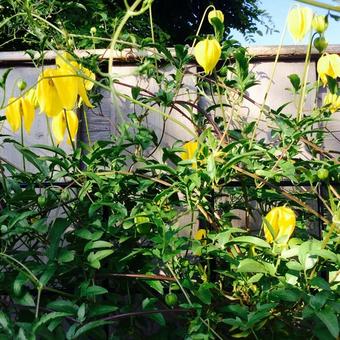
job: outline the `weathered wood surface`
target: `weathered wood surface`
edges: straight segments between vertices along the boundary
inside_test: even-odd
[[[284,111],[288,113],[295,113],[297,104],[292,94],[287,90],[290,86],[288,75],[294,73],[302,75],[306,46],[282,46],[280,57],[269,93],[266,104],[276,109],[285,103],[290,102]],[[111,134],[117,133],[117,126],[126,115],[136,109],[133,105],[126,100],[119,99],[113,106],[111,96],[104,92],[104,98],[99,108],[87,111],[91,140],[104,139],[109,139]],[[15,66],[13,70],[9,75],[5,102],[11,94],[18,95],[18,91],[14,83],[19,79],[25,79],[29,86],[34,85],[40,71],[34,68],[28,55],[22,52],[0,52],[0,76],[9,65]],[[252,47],[248,50],[254,57],[251,66],[261,83],[248,91],[248,96],[261,105],[265,94],[274,63],[276,47]],[[114,51],[114,64],[113,71],[117,79],[132,86],[139,85],[153,92],[157,92],[157,85],[152,81],[148,83],[143,78],[136,76],[136,60],[140,55],[134,50]],[[45,116],[37,114],[30,136],[25,136],[26,145],[41,144],[51,144],[47,130]],[[192,136],[185,130],[170,120],[167,120],[165,134],[163,140],[163,145],[171,145],[176,140],[188,141]],[[331,132],[327,138],[325,145],[327,149],[339,151],[340,127],[339,114],[333,114],[333,122],[326,124]],[[198,98],[195,89],[195,76],[185,76],[185,87],[180,94],[182,99],[197,102]],[[147,125],[153,129],[159,137],[162,133],[164,120],[160,113],[154,111],[149,114]],[[0,150],[1,156],[16,164],[21,164],[21,156],[10,145],[1,145]],[[258,107],[245,100],[243,104],[243,119],[252,120],[257,119],[259,112]],[[309,93],[304,109],[306,113],[310,112],[315,102],[315,95],[321,98],[324,94],[322,89],[318,95],[314,92]],[[83,56],[92,53],[98,54],[102,59],[107,59],[109,55],[109,50],[95,50],[93,51],[78,51]],[[313,60],[309,69],[308,81],[312,82],[316,81],[316,61]],[[270,137],[263,116],[259,132],[259,137]],[[173,111],[170,116],[180,121],[188,127],[193,130],[187,120],[177,112]],[[130,95],[132,89],[119,85],[115,85],[117,91]],[[81,123],[79,135],[81,139],[86,140],[84,122]],[[5,121],[0,133],[13,135]],[[340,45],[334,45],[329,47],[328,51],[334,53],[340,53]],[[47,52],[45,56],[47,61],[53,62],[55,52]],[[172,70],[167,68],[164,72],[170,74]],[[13,136],[19,140],[19,132]],[[0,93],[1,100],[4,93]],[[69,147],[63,143],[63,147]],[[154,107],[158,110],[163,108]],[[3,109],[0,114],[4,113]],[[169,109],[165,113],[169,113]]]

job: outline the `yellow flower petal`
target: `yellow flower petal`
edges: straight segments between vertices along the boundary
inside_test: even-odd
[[[293,8],[289,13],[287,19],[287,23],[288,29],[293,39],[298,41],[303,39],[307,33],[308,33],[311,28],[312,21],[313,17],[313,13],[312,10],[306,7],[301,7],[300,6]]]
[[[61,111],[61,112],[53,117],[51,126],[52,132],[55,138],[56,142],[56,144],[60,144],[64,138],[64,136],[66,128],[66,122],[64,118],[64,111]]]
[[[16,97],[11,97],[10,99],[9,97],[8,105],[6,109],[5,114],[7,120],[13,132],[17,132],[20,127],[21,123],[20,104],[20,99],[14,98]]]
[[[69,133],[70,131],[70,136],[72,141],[75,141],[78,130],[79,121],[77,116],[75,112],[73,111],[66,111],[66,115],[64,115],[65,119],[66,119],[66,123],[68,127]],[[70,138],[68,138],[67,140],[69,144],[70,142]]]
[[[199,240],[203,240],[201,239],[206,238],[207,234],[206,230],[204,229],[199,229],[196,233],[195,232],[194,239]]]
[[[35,109],[31,102],[25,98],[21,98],[20,101],[20,102],[22,109],[23,118],[25,130],[26,130],[29,135],[31,128],[35,115]]]
[[[197,150],[198,146],[198,142],[196,141],[189,141],[183,145],[183,149],[185,149],[185,151],[181,153],[180,157],[181,155],[182,160],[189,160],[193,159]]]
[[[291,209],[286,207],[275,207],[266,215],[265,220],[263,226],[266,240],[270,243],[277,240],[280,244],[286,244],[291,236],[295,228],[296,222],[295,212]]]
[[[327,94],[324,99],[324,105],[328,105],[329,106],[329,110],[333,113],[339,110],[340,110],[340,96],[336,95],[338,94],[327,93]]]
[[[63,106],[56,87],[54,82],[54,78],[57,74],[57,70],[53,69],[45,69],[40,75],[38,81],[36,93],[37,98],[41,111],[45,112],[48,117],[52,117],[57,115],[63,110]]]
[[[35,88],[31,88],[30,91],[29,89],[25,95],[25,99],[29,101],[34,107],[35,108],[37,108],[39,104],[37,99],[36,90]]]
[[[325,54],[318,60],[317,67],[317,71],[324,85],[328,84],[327,83],[327,76],[331,77],[335,79],[340,76],[340,56],[336,54]]]
[[[77,101],[78,93],[78,77],[74,74],[77,74],[69,67],[65,67],[55,70],[55,77],[52,79],[59,97],[62,104],[63,109],[70,110],[74,109]]]
[[[210,39],[206,39],[201,41],[197,43],[195,47],[194,54],[197,62],[204,70],[206,74],[210,74],[213,70],[218,62],[221,55],[221,47],[219,43],[216,39]]]

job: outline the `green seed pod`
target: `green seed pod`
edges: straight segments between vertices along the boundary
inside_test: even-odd
[[[171,307],[171,306],[175,306],[177,303],[177,299],[178,301],[177,295],[173,293],[170,293],[165,296],[165,301],[167,305]]]
[[[1,233],[6,233],[8,231],[8,227],[5,225],[1,225],[0,229]]]

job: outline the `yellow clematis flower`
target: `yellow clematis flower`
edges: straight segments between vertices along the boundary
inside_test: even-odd
[[[312,26],[315,31],[321,34],[325,32],[328,27],[328,21],[326,16],[322,15],[314,15],[312,22]]]
[[[335,79],[340,76],[340,56],[336,54],[325,54],[318,60],[317,67],[317,71],[324,85],[328,84],[327,83],[327,76],[331,77]]]
[[[195,57],[197,62],[204,70],[206,74],[211,74],[217,63],[221,55],[221,47],[218,41],[214,38],[211,39],[207,38],[196,44],[194,52]]]
[[[324,100],[324,105],[329,105],[329,110],[333,113],[340,110],[340,96],[336,94],[333,94],[329,92],[325,97]]]
[[[205,238],[206,238],[207,234],[206,230],[204,229],[200,229],[195,233],[194,238],[196,240],[201,240]]]
[[[214,18],[218,18],[223,24],[224,20],[224,15],[222,11],[218,10],[213,10],[209,12],[208,16],[208,20],[211,25],[212,23],[212,19]]]
[[[280,244],[286,244],[291,236],[295,228],[296,222],[295,212],[291,209],[283,206],[281,207],[276,207],[269,211],[265,218],[264,225],[263,223],[265,237],[268,242],[271,243],[274,241]]]
[[[310,31],[313,17],[313,13],[312,10],[306,7],[302,7],[298,6],[290,10],[288,15],[287,22],[288,29],[293,39],[299,41],[303,39],[309,31]]]
[[[88,107],[92,108],[93,106],[90,102],[86,91],[92,88],[93,84],[90,80],[86,80],[80,76],[83,74],[94,80],[96,76],[89,70],[81,66],[76,62],[69,59],[69,55],[65,54],[64,57],[57,57],[56,60],[57,69],[46,69],[40,74],[37,87],[36,94],[39,105],[42,111],[46,113],[48,117],[53,117],[59,114],[63,110],[73,110],[76,106],[79,95],[82,100]]]
[[[75,112],[70,110],[64,110],[60,112],[60,113],[53,117],[51,126],[53,134],[56,140],[56,143],[59,144],[63,141],[65,135],[69,130],[70,135],[67,140],[70,145],[71,141],[69,140],[75,141],[78,129],[79,121],[77,116]]]
[[[181,156],[182,160],[189,160],[193,159],[197,150],[198,146],[198,142],[196,141],[189,141],[183,145],[183,147],[185,150],[185,151],[181,153]]]
[[[8,103],[8,105],[6,109],[5,114],[7,120],[13,132],[17,132],[21,125],[22,120],[25,130],[30,133],[31,128],[34,118],[35,113],[35,109],[31,102],[24,97],[17,98],[15,97],[10,97]]]

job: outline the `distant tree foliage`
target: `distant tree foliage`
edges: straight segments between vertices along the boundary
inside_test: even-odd
[[[42,17],[63,31],[70,33],[89,36],[91,27],[96,27],[96,37],[110,38],[124,12],[125,8],[123,0],[81,0],[77,1],[49,0],[0,0],[0,23],[6,23],[0,26],[0,50],[16,50],[41,48],[41,44],[52,34],[55,38],[51,43],[58,48],[65,44],[65,39],[61,39],[49,25],[35,19],[36,26],[32,28],[32,14]],[[224,12],[227,34],[233,27],[251,38],[254,33],[258,32],[258,26],[266,26],[268,30],[271,24],[270,19],[264,10],[260,8],[260,0],[154,0],[152,12],[155,25],[154,29],[156,37],[159,41],[170,44],[186,42],[188,37],[194,36],[205,9],[211,4]],[[134,18],[126,25],[124,40],[137,41],[150,36],[149,12],[144,15]],[[75,39],[77,48],[106,47],[108,42],[100,41],[94,41],[85,37],[76,37]],[[206,21],[203,27],[202,33],[209,33],[211,29]],[[24,13],[11,19],[6,21],[17,13]]]

